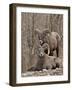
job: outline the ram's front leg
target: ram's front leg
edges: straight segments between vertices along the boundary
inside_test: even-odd
[[[53,56],[53,51],[51,49],[50,52],[49,56]]]

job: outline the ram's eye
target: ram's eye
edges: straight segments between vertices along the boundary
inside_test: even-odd
[[[48,53],[48,49],[45,49],[44,51],[47,55]]]

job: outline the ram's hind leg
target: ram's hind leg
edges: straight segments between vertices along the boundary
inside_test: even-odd
[[[56,50],[57,57],[59,57],[59,46]]]

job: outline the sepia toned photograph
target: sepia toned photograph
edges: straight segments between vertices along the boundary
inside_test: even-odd
[[[62,6],[58,6],[40,5],[22,4],[10,4],[10,65],[10,85],[13,86],[21,86],[36,85],[51,84],[70,83],[70,7]]]
[[[51,14],[35,13],[26,13],[22,12],[21,15],[21,67],[22,65],[21,69],[21,73],[22,77],[35,76],[44,76],[48,75],[46,76],[52,75],[50,76],[59,75],[63,75],[63,15],[61,14]]]

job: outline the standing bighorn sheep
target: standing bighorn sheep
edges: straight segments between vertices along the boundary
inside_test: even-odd
[[[44,43],[47,43],[49,46],[50,51],[49,55],[52,56],[53,56],[53,51],[57,50],[56,51],[57,57],[59,57],[60,49],[60,43],[61,39],[59,34],[56,32],[50,32],[47,30],[41,31],[37,29],[35,31],[35,37],[37,38],[34,38],[40,41],[40,43],[41,47]]]

